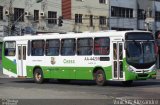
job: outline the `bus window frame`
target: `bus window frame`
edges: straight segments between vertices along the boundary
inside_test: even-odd
[[[28,46],[27,49],[27,56],[30,56],[31,54],[31,40],[28,40],[27,45]]]
[[[77,51],[76,51],[78,56],[92,56],[93,54],[94,42],[94,38],[92,37],[87,37],[83,38],[77,38],[77,49],[76,47]],[[92,40],[92,45],[90,46],[80,46],[83,47],[91,47],[91,52],[92,50],[91,54],[86,55],[88,54],[78,54],[79,49],[78,51],[79,47],[80,49],[79,42],[78,44],[79,39],[88,39]]]
[[[59,56],[60,54],[61,44],[61,40],[59,39],[46,39],[45,44],[45,56]],[[50,47],[48,46],[47,48],[47,41],[52,41],[50,40],[54,41],[52,40],[58,40],[59,42],[59,46],[57,47]],[[47,49],[50,48],[58,48],[58,55],[47,55]]]
[[[5,41],[4,44],[4,55],[9,57],[13,57],[16,56],[16,41]],[[10,54],[6,55],[6,42],[15,42],[14,55],[8,55]],[[7,47],[7,49],[8,49],[8,48]]]
[[[76,38],[62,38],[60,41],[60,55],[63,56],[75,56],[76,54],[76,47],[77,45],[76,40],[77,42]],[[74,54],[62,54],[62,48],[73,48],[71,47],[63,47],[63,44],[61,44],[65,41],[63,40],[74,40]]]
[[[42,39],[37,39],[39,40],[33,40],[29,41],[31,42],[31,56],[44,56],[45,54],[45,45],[46,41]],[[43,43],[43,54],[41,55],[33,55],[32,51],[33,49],[33,42],[36,41],[42,41]]]
[[[95,37],[94,40],[93,44],[94,44],[94,51],[93,51],[94,55],[100,56],[99,55],[104,55],[105,56],[110,54],[110,38],[109,37]],[[109,45],[106,45],[106,46],[95,46],[95,40],[96,38],[106,38],[109,39],[109,42],[106,42],[109,43]],[[102,48],[102,47],[107,47],[108,51],[107,54],[95,54],[95,49],[96,47]],[[104,48],[103,49],[104,49]]]

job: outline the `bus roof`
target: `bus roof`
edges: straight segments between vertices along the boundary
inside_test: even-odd
[[[99,37],[97,36],[102,37],[125,37],[123,36],[127,33],[134,32],[149,32],[147,31],[134,30],[130,31],[105,31],[91,32],[75,33],[68,33],[64,34],[54,33],[47,33],[43,34],[31,35],[28,34],[23,36],[8,36],[3,39],[3,41],[13,41],[18,40],[16,41],[21,40],[26,40],[41,39],[49,39],[53,38],[54,39],[69,38],[75,38],[79,37],[77,38],[92,37]],[[149,33],[151,33],[150,31]]]

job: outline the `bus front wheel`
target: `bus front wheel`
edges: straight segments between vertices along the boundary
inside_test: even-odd
[[[43,83],[44,82],[43,73],[41,69],[40,68],[36,68],[34,72],[34,81],[39,84]]]
[[[103,70],[97,70],[95,73],[95,78],[96,84],[100,86],[104,86],[106,83],[106,79],[105,74]]]

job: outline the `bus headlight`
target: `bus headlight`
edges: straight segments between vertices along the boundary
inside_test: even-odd
[[[151,70],[154,71],[156,71],[157,68],[155,64],[154,66],[152,66]]]
[[[128,70],[132,72],[135,71],[130,67],[132,66],[128,66]]]

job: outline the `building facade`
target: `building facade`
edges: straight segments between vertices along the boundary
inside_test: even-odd
[[[107,9],[108,11],[108,2],[105,0],[62,0],[62,13],[64,20],[64,28],[68,31],[78,32],[89,31],[107,30],[108,28],[107,20],[108,16]]]
[[[30,27],[34,30],[41,32],[55,31],[59,30],[58,21],[58,17],[62,16],[61,5],[61,0],[41,0],[43,1],[38,3],[37,0],[2,0],[4,1],[0,1],[0,24],[4,26],[14,26],[19,28]],[[55,5],[56,3],[56,7]]]
[[[109,14],[110,12],[109,16],[110,14],[109,23],[109,27],[110,25],[109,29],[116,30],[130,30],[137,29],[137,17],[136,19],[137,13],[137,9],[136,0],[108,0],[109,2],[109,12],[110,10]]]
[[[23,29],[26,27],[31,27],[32,29],[28,29],[29,31],[33,29],[33,30],[40,32],[80,32],[89,31],[112,30],[150,30],[154,32],[160,29],[160,0],[39,0],[42,2],[37,2],[38,0],[4,0],[0,2],[0,27],[3,26],[9,27],[14,26]],[[0,33],[4,30],[8,33],[8,29],[0,28]],[[62,18],[63,15],[63,20]]]

